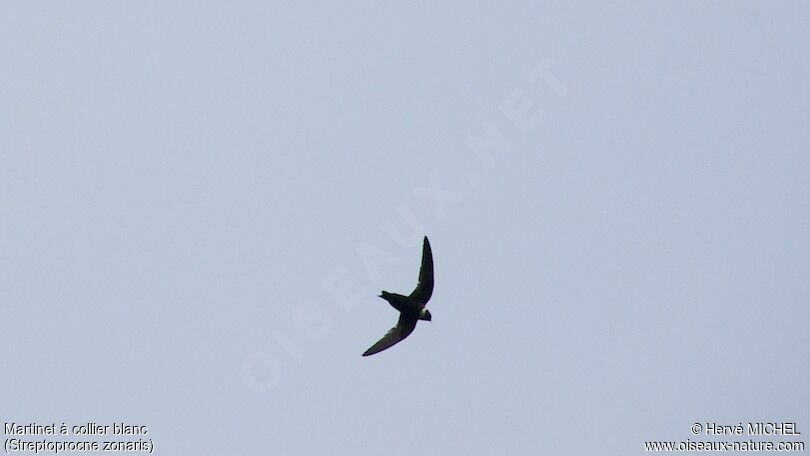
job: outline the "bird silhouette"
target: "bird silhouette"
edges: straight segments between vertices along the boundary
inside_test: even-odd
[[[434,283],[432,250],[426,235],[423,242],[423,252],[418,284],[412,293],[408,296],[382,291],[379,296],[389,302],[400,314],[397,325],[389,330],[380,340],[364,352],[362,356],[369,356],[387,349],[408,337],[414,330],[418,320],[432,321],[432,317],[430,313],[425,307],[432,294]]]

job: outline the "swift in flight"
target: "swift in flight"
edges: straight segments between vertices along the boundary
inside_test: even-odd
[[[408,296],[382,291],[379,296],[389,302],[400,314],[397,325],[389,330],[380,340],[364,352],[362,356],[369,356],[387,349],[408,337],[414,330],[418,320],[431,321],[432,317],[430,313],[425,307],[432,294],[434,284],[432,251],[427,237],[425,235],[423,243],[423,252],[418,284],[412,293]]]

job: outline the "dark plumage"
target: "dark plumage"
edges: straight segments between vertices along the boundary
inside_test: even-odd
[[[392,328],[376,343],[362,354],[368,356],[389,348],[404,339],[413,332],[418,320],[431,321],[432,317],[429,311],[425,307],[432,294],[434,284],[432,251],[427,237],[425,235],[423,243],[423,252],[418,284],[412,293],[407,296],[384,291],[378,296],[388,301],[400,314],[399,319],[396,326]]]

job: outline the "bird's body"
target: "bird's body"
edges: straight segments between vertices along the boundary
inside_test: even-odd
[[[389,302],[394,308],[400,312],[400,316],[397,325],[389,330],[384,337],[362,354],[368,356],[389,348],[407,337],[414,330],[418,320],[431,321],[432,317],[430,313],[425,307],[432,294],[433,288],[433,263],[431,247],[426,236],[423,242],[423,249],[422,262],[419,277],[419,282],[413,292],[409,296],[384,291],[378,296]]]

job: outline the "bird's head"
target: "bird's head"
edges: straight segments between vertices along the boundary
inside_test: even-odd
[[[423,320],[430,321],[432,320],[432,316],[429,310],[423,308],[420,315],[420,319]]]

